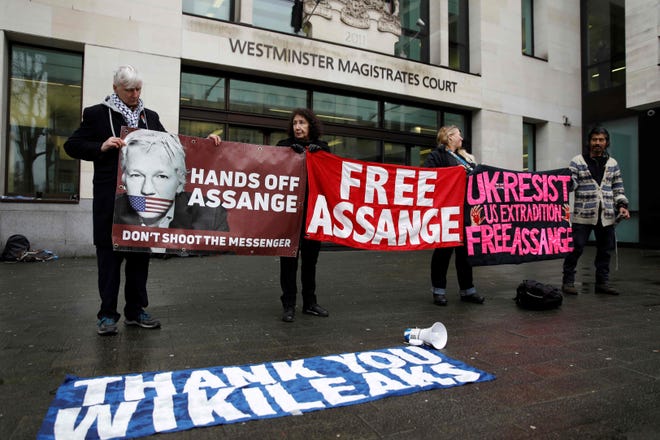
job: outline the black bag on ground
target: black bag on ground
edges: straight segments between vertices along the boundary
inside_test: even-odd
[[[30,242],[24,235],[16,234],[9,237],[6,242],[4,249],[1,256],[2,261],[20,261],[23,257],[25,253],[29,251],[30,247]]]
[[[517,294],[514,299],[517,305],[522,308],[534,310],[544,310],[556,308],[562,304],[563,296],[559,288],[546,284],[541,283],[534,280],[525,280],[517,287]]]

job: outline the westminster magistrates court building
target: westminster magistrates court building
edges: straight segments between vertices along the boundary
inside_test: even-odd
[[[585,144],[586,133],[594,123],[603,123],[612,135],[611,153],[621,164],[633,219],[617,228],[619,242],[660,249],[660,203],[656,194],[660,89],[659,16],[660,0],[495,0],[183,0],[98,2],[79,0],[3,0],[0,5],[0,114],[0,241],[17,232],[26,235],[36,246],[55,250],[61,256],[92,255],[92,163],[70,159],[62,148],[66,139],[78,126],[83,108],[98,103],[112,91],[112,73],[121,64],[134,64],[144,77],[143,98],[147,107],[157,111],[169,132],[197,136],[218,133],[224,140],[273,145],[285,135],[288,114],[296,107],[311,107],[325,123],[325,137],[335,155],[362,160],[419,166],[435,144],[435,135],[440,125],[455,124],[462,128],[467,147],[481,163],[514,170],[545,170],[565,167]]]

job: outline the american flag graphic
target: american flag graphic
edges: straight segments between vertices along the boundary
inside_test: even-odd
[[[168,211],[173,202],[172,200],[152,197],[134,196],[128,196],[130,205],[135,211],[140,212],[163,213]]]

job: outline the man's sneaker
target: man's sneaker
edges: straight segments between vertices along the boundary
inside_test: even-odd
[[[100,335],[116,335],[118,332],[117,324],[115,320],[107,317],[103,317],[98,320],[97,325],[97,333]]]
[[[572,283],[568,284],[568,283],[562,285],[562,291],[564,294],[573,295],[578,295],[578,292],[575,286]]]
[[[282,321],[290,323],[290,322],[294,322],[295,318],[295,308],[293,307],[284,307],[284,308],[282,316]]]
[[[136,319],[125,319],[125,325],[134,325],[139,326],[143,328],[152,329],[158,328],[162,325],[159,320],[151,317],[146,311],[142,311]]]
[[[607,284],[596,284],[595,287],[595,293],[598,293],[612,295],[619,295],[619,292],[611,287]]]
[[[329,316],[329,312],[318,304],[312,304],[314,305],[304,307],[303,309],[303,313],[321,317],[327,317]]]
[[[433,294],[433,301],[435,305],[442,306],[447,306],[448,302],[446,298],[446,295],[442,294]]]

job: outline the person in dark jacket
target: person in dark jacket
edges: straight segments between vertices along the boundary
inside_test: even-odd
[[[84,109],[81,124],[64,144],[65,151],[73,158],[90,161],[94,163],[93,188],[93,240],[96,247],[98,274],[98,287],[102,305],[97,314],[97,332],[101,335],[117,335],[117,323],[121,315],[117,312],[121,265],[125,261],[125,305],[124,309],[125,323],[151,329],[160,327],[160,321],[151,317],[144,309],[149,305],[146,287],[150,254],[137,252],[114,252],[112,245],[112,227],[118,167],[118,156],[121,147],[125,145],[120,132],[122,126],[160,131],[165,131],[157,113],[144,107],[141,97],[142,79],[133,66],[120,66],[113,75],[113,93],[98,104]],[[220,138],[215,136],[214,141],[219,144]]]
[[[467,259],[468,255],[466,245],[455,247],[448,247],[436,248],[432,254],[431,271],[433,300],[436,305],[447,306],[446,290],[447,284],[447,273],[452,253],[455,253],[455,263],[460,292],[461,301],[478,304],[482,304],[486,299],[477,293],[473,283],[473,275],[472,268]],[[463,139],[459,128],[453,125],[440,127],[437,136],[438,147],[428,155],[423,166],[432,168],[437,167],[463,166],[469,174],[476,167],[475,158],[462,148]]]
[[[329,317],[329,312],[317,303],[316,290],[316,267],[321,246],[321,242],[305,238],[305,226],[303,221],[303,225],[298,253],[295,257],[280,257],[280,283],[282,291],[281,301],[283,306],[282,321],[287,322],[293,322],[295,318],[295,312],[297,292],[297,274],[299,255],[301,260],[301,275],[303,307],[302,313],[323,317]],[[277,143],[277,146],[290,147],[295,153],[302,154],[306,152],[313,153],[319,151],[330,151],[327,143],[319,139],[321,135],[321,123],[313,112],[308,109],[295,109],[292,113],[289,121],[288,132],[289,137]],[[303,219],[306,219],[307,201],[307,194],[306,192]]]

